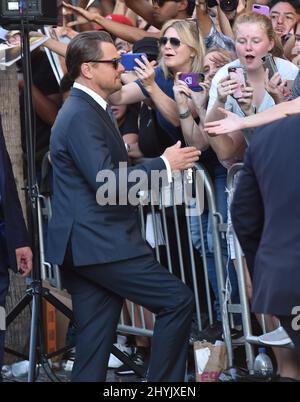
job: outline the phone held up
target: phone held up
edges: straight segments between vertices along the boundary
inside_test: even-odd
[[[270,8],[268,6],[264,5],[257,4],[253,4],[252,7],[252,11],[255,12],[263,14],[267,16],[269,16],[270,10]]]
[[[233,79],[237,81],[238,85],[237,89],[235,91],[232,95],[235,99],[241,98],[243,95],[243,90],[246,86],[247,79],[245,69],[241,66],[237,66],[239,67],[229,67],[228,69],[228,73],[230,77],[230,79]]]
[[[194,91],[198,91],[199,92],[203,90],[203,89],[200,85],[201,82],[204,82],[204,74],[202,73],[181,73],[178,78],[186,83],[189,88]]]
[[[274,59],[272,55],[268,53],[266,56],[262,57],[263,65],[263,66],[265,70],[268,69],[268,76],[269,80],[271,79],[276,72],[278,72],[278,70]]]
[[[138,67],[138,65],[135,61],[135,59],[141,59],[139,60],[143,61],[142,57],[144,55],[146,58],[146,54],[144,53],[125,53],[121,55],[121,59],[120,61],[123,66],[124,66],[126,72],[127,71],[133,71],[134,69],[134,67]]]

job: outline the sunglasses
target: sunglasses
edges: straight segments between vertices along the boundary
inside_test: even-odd
[[[112,64],[113,68],[116,70],[118,69],[120,62],[121,59],[119,58],[114,58],[110,60],[90,60],[85,63],[91,63],[89,62],[96,63],[108,63]]]
[[[152,0],[152,4],[153,6],[156,5],[159,7],[163,7],[166,2],[171,2],[171,1],[175,2],[179,2],[182,0]]]
[[[180,47],[181,43],[181,41],[177,38],[173,37],[167,38],[169,37],[160,37],[159,42],[160,46],[166,46],[169,40],[171,46],[175,48],[176,48]]]

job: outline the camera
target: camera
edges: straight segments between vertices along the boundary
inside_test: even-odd
[[[239,1],[237,0],[220,0],[220,8],[225,12],[231,12],[237,9]]]
[[[20,24],[21,20],[25,20],[29,23],[36,26],[51,25],[58,25],[58,9],[62,4],[61,0],[18,0],[20,1],[12,0],[2,0],[0,7],[0,25],[7,27],[16,27]]]

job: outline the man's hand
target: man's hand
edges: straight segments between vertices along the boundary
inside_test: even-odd
[[[198,160],[201,153],[202,152],[194,147],[187,147],[181,148],[181,142],[179,141],[174,145],[167,148],[162,156],[166,157],[169,163],[172,170],[183,170],[188,169],[193,167],[195,162]]]
[[[31,249],[28,247],[23,247],[15,250],[16,254],[16,256],[17,266],[20,271],[22,277],[24,277],[28,276],[32,269],[32,259],[33,257]]]

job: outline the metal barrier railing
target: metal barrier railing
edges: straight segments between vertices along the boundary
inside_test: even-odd
[[[142,201],[140,205],[141,229],[145,240],[147,236],[147,223],[144,216],[148,216],[148,223],[152,221],[153,233],[153,247],[157,260],[165,265],[170,272],[177,275],[181,280],[192,288],[195,296],[195,306],[196,328],[201,331],[204,325],[213,323],[213,311],[207,263],[202,217],[201,213],[198,215],[201,245],[201,252],[205,295],[199,294],[199,268],[195,259],[195,250],[191,239],[190,212],[194,207],[193,202],[199,203],[201,209],[205,194],[212,225],[213,252],[216,270],[220,306],[226,305],[224,263],[221,248],[221,234],[224,229],[223,218],[217,210],[213,185],[209,175],[203,166],[197,163],[193,172],[193,185],[197,195],[191,202],[183,191],[183,204],[176,205],[176,183],[171,183],[170,194],[170,202],[167,206],[165,202],[166,195],[164,190],[160,192],[158,205],[152,202],[151,192],[147,202]],[[118,331],[130,334],[152,337],[155,317],[143,308],[132,303],[126,302],[127,316],[122,310]],[[50,219],[52,215],[50,197],[40,196],[39,203],[40,238],[42,239],[41,256],[41,263],[42,279],[49,281],[51,285],[61,289],[61,280],[58,266],[52,266],[45,261],[43,242],[43,218]],[[224,337],[228,352],[228,363],[230,367],[233,362],[233,356],[230,329],[229,314],[226,309],[222,315],[222,321]],[[187,178],[181,175],[182,187],[184,191]],[[202,302],[207,305],[204,310]]]
[[[240,300],[241,311],[242,319],[243,331],[245,339],[245,349],[247,366],[250,373],[253,373],[254,354],[253,347],[247,340],[248,337],[252,335],[251,320],[249,305],[246,290],[246,281],[242,255],[242,251],[238,239],[231,224],[229,230],[233,237],[236,261],[236,271],[238,279],[238,284]],[[243,165],[242,163],[237,163],[230,168],[228,172],[227,181],[227,188],[231,197],[234,190],[234,181],[238,173],[241,169]]]
[[[204,278],[205,299],[207,304],[207,310],[203,311],[200,300],[197,278],[198,274],[195,259],[194,255],[195,251],[192,241],[189,214],[189,209],[191,206],[186,198],[184,206],[185,210],[184,219],[179,216],[178,208],[173,201],[168,208],[163,202],[163,190],[160,194],[160,202],[158,208],[155,208],[151,202],[151,196],[145,206],[140,205],[141,217],[141,225],[144,238],[146,238],[146,226],[144,214],[144,209],[147,207],[152,220],[154,244],[153,246],[157,260],[161,262],[161,248],[159,245],[159,234],[162,230],[165,243],[164,246],[166,257],[165,264],[171,273],[176,273],[184,283],[187,283],[187,275],[190,279],[188,284],[192,289],[195,295],[196,311],[196,325],[200,331],[203,327],[203,319],[208,313],[208,320],[211,325],[213,321],[213,313],[210,287],[208,277],[206,253],[204,241],[204,235],[201,214],[198,215],[199,223],[202,254],[202,262]],[[225,304],[225,291],[224,268],[221,247],[221,233],[219,229],[223,224],[223,219],[216,207],[215,194],[212,182],[204,167],[200,164],[196,164],[193,176],[195,190],[202,187],[206,196],[208,204],[208,208],[212,221],[213,247],[219,294],[220,307]],[[132,324],[136,321],[136,311],[131,304],[131,324],[126,323],[123,314],[118,329],[119,331],[139,335],[151,336],[153,331],[144,325],[136,326]],[[229,327],[229,319],[228,314],[223,314],[222,321],[225,336],[224,340],[226,344],[228,352],[228,364],[232,365],[233,358],[231,341]],[[175,236],[173,236],[173,243],[170,239],[170,219],[173,221],[173,227],[175,231]],[[178,262],[177,273],[174,267],[173,257],[175,250],[178,255]],[[139,321],[145,323],[143,315],[144,311],[139,309],[140,316]],[[174,193],[174,182],[171,186],[172,202],[175,198]],[[184,236],[186,236],[186,241],[184,246],[188,249],[183,250],[182,241]],[[185,224],[185,229],[183,233],[183,220]],[[185,258],[188,253],[188,262]],[[173,213],[170,218],[170,211]],[[156,319],[153,315],[153,321]],[[159,216],[160,221],[156,218]]]

